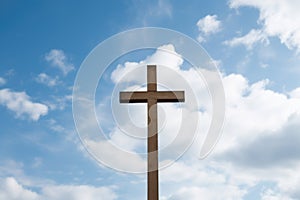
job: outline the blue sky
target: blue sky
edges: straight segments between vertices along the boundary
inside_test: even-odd
[[[0,2],[0,115],[1,119],[0,144],[0,199],[89,199],[146,199],[146,176],[119,172],[100,165],[86,152],[76,132],[72,111],[72,90],[76,75],[82,62],[95,46],[109,37],[122,31],[149,26],[173,29],[187,35],[200,43],[216,63],[221,73],[226,99],[226,119],[224,123],[223,134],[211,155],[204,160],[198,160],[202,136],[183,157],[161,173],[161,199],[175,200],[188,199],[238,199],[287,200],[300,199],[300,177],[298,172],[300,168],[299,130],[300,114],[300,87],[299,83],[300,43],[299,2],[295,0],[281,1],[237,0],[215,1],[169,1],[165,0],[149,1],[134,0],[114,1],[40,1],[36,0],[28,1],[5,0]],[[159,56],[159,51],[146,51],[138,54],[124,56],[111,65],[104,78],[103,85],[99,87],[96,100],[99,118],[109,116],[109,94],[101,95],[103,91],[109,93],[122,73],[139,62]],[[127,138],[118,137],[118,133],[110,122],[104,121],[104,129],[111,131],[110,136],[120,145],[131,150],[143,149],[143,144],[133,142]],[[209,125],[209,103],[204,100],[203,106],[208,108],[200,113],[204,128]],[[160,61],[180,66],[181,60],[170,56],[168,61]],[[142,108],[129,111],[143,116]],[[169,43],[162,48],[177,52]],[[167,105],[166,111],[176,111],[172,106]],[[192,77],[192,73],[184,73],[188,76]]]

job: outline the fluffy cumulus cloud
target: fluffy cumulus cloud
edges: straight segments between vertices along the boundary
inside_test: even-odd
[[[226,131],[226,138],[231,138],[230,141],[223,142],[229,146],[236,146],[239,142],[248,142],[272,133],[279,130],[290,121],[294,115],[298,115],[300,111],[299,102],[299,98],[288,97],[289,95],[273,91],[267,88],[269,81],[265,80],[259,81],[250,85],[246,78],[241,75],[235,74],[231,74],[224,77],[223,81],[225,89],[227,107],[227,118],[226,125],[223,130]],[[227,147],[223,145],[223,149]]]
[[[217,15],[208,15],[198,20],[197,25],[200,32],[199,36],[198,37],[198,41],[201,42],[205,41],[205,37],[218,32],[221,30],[221,20],[220,22],[217,18]]]
[[[53,49],[48,53],[46,54],[45,59],[46,61],[50,62],[50,64],[54,67],[56,67],[62,71],[64,75],[66,75],[71,71],[75,69],[73,64],[71,63],[70,62],[66,55],[65,55],[64,51],[57,49]]]
[[[38,195],[34,192],[25,188],[17,182],[14,178],[10,177],[3,179],[2,181],[1,179],[0,188],[0,199],[20,200],[22,199],[27,200],[36,200],[38,199]]]
[[[226,107],[227,115],[222,137],[218,143],[213,153],[208,159],[201,161],[189,158],[183,158],[170,167],[161,172],[161,182],[170,186],[163,186],[163,190],[167,191],[164,199],[171,199],[196,199],[200,196],[205,199],[243,199],[253,187],[259,187],[259,185],[264,185],[261,189],[261,199],[299,199],[300,178],[298,174],[298,170],[300,165],[300,151],[298,141],[299,141],[300,99],[296,94],[299,89],[295,89],[288,94],[276,92],[267,88],[268,86],[268,80],[264,80],[250,84],[244,76],[237,74],[230,74],[228,75],[223,75],[223,80],[226,97]],[[200,141],[196,140],[188,153],[196,156],[199,152]]]
[[[222,166],[226,163],[232,166],[228,168],[226,173],[230,173],[229,177],[244,177],[241,182],[248,183],[250,188],[253,183],[257,184],[264,181],[277,185],[276,189],[280,196],[290,196],[290,198],[299,198],[298,190],[294,189],[299,187],[299,177],[296,172],[299,166],[300,161],[299,152],[299,146],[296,141],[300,141],[297,133],[300,116],[300,99],[296,95],[292,96],[288,94],[278,92],[268,89],[268,79],[251,84],[242,75],[233,74],[223,77],[227,103],[227,119],[224,128],[224,133],[222,138],[217,146],[213,155]],[[298,88],[289,93],[297,94]],[[238,183],[242,180],[234,180]],[[277,174],[277,176],[272,175]]]
[[[106,101],[98,103],[98,108],[112,108],[119,113],[111,118],[100,115],[107,113],[100,109],[96,111],[100,118],[118,122],[118,126],[112,126],[108,132],[110,142],[128,152],[140,152],[140,149],[145,149],[146,142],[136,137],[146,137],[146,118],[145,107],[136,105],[129,105],[119,104],[118,99],[119,90],[145,90],[146,76],[146,64],[158,64],[158,90],[186,90],[186,102],[180,106],[173,104],[164,104],[159,106],[159,130],[160,152],[161,164],[183,147],[189,134],[196,132],[198,137],[194,140],[192,146],[181,159],[176,161],[172,166],[162,169],[160,175],[162,199],[176,200],[187,199],[197,199],[201,198],[210,200],[221,199],[243,199],[255,189],[259,191],[262,199],[300,199],[300,177],[298,172],[300,165],[300,151],[298,143],[299,139],[298,133],[300,121],[300,89],[296,88],[289,92],[284,93],[269,89],[269,80],[266,79],[251,83],[242,74],[221,74],[226,97],[226,120],[224,124],[222,136],[209,158],[204,160],[198,160],[199,153],[211,121],[212,106],[210,96],[205,84],[194,69],[187,66],[181,56],[177,53],[173,45],[168,44],[158,48],[156,52],[137,62],[126,62],[117,66],[111,75],[111,79],[115,85],[115,91]],[[136,170],[135,166],[143,167],[145,159],[138,154],[134,154],[133,161],[128,162],[128,157],[114,155],[116,152],[107,147],[107,143],[103,142],[102,148],[99,141],[90,141],[89,145],[95,145],[95,151],[104,152],[103,157],[110,158],[111,162],[124,167],[129,171]],[[171,144],[179,133],[179,127],[184,134],[180,141]],[[199,127],[196,131],[191,129],[194,118]],[[184,112],[189,117],[182,119]],[[190,103],[194,96],[197,101]],[[87,123],[91,120],[87,119]]]
[[[10,110],[14,112],[18,118],[26,116],[35,121],[36,121],[42,116],[46,115],[48,112],[48,108],[46,105],[39,103],[32,102],[30,97],[24,92],[16,92],[12,91],[9,89],[4,89],[0,90],[0,104],[6,107]]]
[[[288,94],[276,92],[267,88],[268,86],[268,80],[264,80],[250,84],[244,76],[237,74],[223,75],[224,88],[227,95],[226,107],[227,115],[222,137],[218,143],[213,153],[208,159],[199,161],[195,158],[199,152],[200,141],[196,140],[188,153],[195,156],[194,158],[186,156],[168,168],[161,171],[162,192],[164,191],[164,199],[172,200],[191,199],[199,199],[199,197],[210,200],[221,199],[244,199],[250,192],[252,188],[256,187],[260,188],[261,199],[267,200],[280,199],[292,200],[300,198],[300,177],[298,172],[300,165],[299,133],[298,135],[300,120],[300,98],[296,95],[292,96]],[[300,89],[296,89],[289,93],[295,94]]]
[[[18,182],[15,178],[11,177],[1,179],[0,186],[0,199],[19,200],[63,200],[67,199],[76,200],[83,200],[81,199],[90,200],[95,200],[100,198],[107,200],[114,200],[118,198],[114,191],[113,187],[97,187],[86,185],[47,185],[42,187],[39,192],[30,189]]]
[[[193,161],[188,163],[188,161],[184,162],[180,161],[175,163],[171,166],[161,171],[162,193],[163,199],[170,200],[181,200],[188,199],[195,200],[201,198],[209,200],[228,199],[241,199],[247,193],[246,189],[242,188],[228,180],[228,175],[222,171],[217,171],[213,163],[205,166],[202,161],[202,163]]]
[[[39,83],[46,85],[50,87],[57,86],[55,85],[59,84],[59,81],[58,77],[53,78],[48,75],[44,73],[39,74],[36,78],[36,81]]]
[[[268,84],[267,80],[261,81],[251,84],[242,75],[232,74],[223,78],[225,89],[227,96],[227,120],[224,127],[224,133],[222,138],[216,148],[213,155],[219,166],[227,166],[225,172],[235,185],[245,184],[249,189],[256,185],[263,184],[262,199],[299,199],[299,177],[297,172],[299,168],[300,160],[299,154],[298,135],[300,115],[300,101],[299,97],[273,91],[267,88]],[[298,88],[289,93],[297,94]],[[270,191],[275,192],[265,192],[266,187]],[[218,166],[215,168],[223,168]],[[265,185],[266,182],[270,183]]]
[[[230,8],[238,8],[243,6],[247,6],[252,7],[259,9],[260,13],[258,22],[262,25],[261,30],[264,34],[271,37],[274,36],[279,38],[281,42],[291,49],[295,48],[299,53],[300,49],[300,23],[299,21],[300,15],[299,11],[300,7],[300,2],[297,0],[288,0],[284,1],[276,0],[267,0],[263,1],[257,0],[230,0]]]
[[[284,126],[278,130],[273,132],[260,132],[261,136],[258,137],[243,145],[239,144],[225,153],[226,157],[225,158],[232,161],[239,165],[247,167],[259,168],[285,166],[293,165],[298,163],[300,159],[300,150],[298,142],[300,138],[298,131],[300,127],[299,124],[299,116],[293,116],[289,115],[290,119],[286,122]]]
[[[139,84],[143,84],[145,82],[145,78],[146,72],[145,68],[141,68],[141,65],[153,64],[157,64],[158,63],[163,66],[171,67],[178,71],[179,67],[183,64],[183,58],[178,54],[177,54],[173,45],[169,44],[158,47],[157,51],[152,55],[147,57],[146,59],[139,62],[127,62],[123,65],[119,64],[117,67],[117,69],[112,72],[111,79],[112,79],[114,83],[129,82],[134,82]]]
[[[98,187],[83,185],[76,186],[70,185],[64,185],[60,186],[48,186],[42,189],[42,198],[40,199],[59,200],[69,199],[76,200],[80,200],[84,199],[89,200],[94,200],[99,199],[100,196],[102,199],[113,200],[117,198],[117,195],[113,192],[112,188],[106,187]]]
[[[194,68],[183,70],[179,69],[184,62],[181,56],[177,54],[173,45],[167,44],[158,48],[156,52],[139,62],[126,62],[122,65],[118,65],[116,69],[112,72],[111,78],[116,85],[114,92],[111,99],[114,114],[119,113],[115,117],[110,120],[117,121],[119,127],[113,129],[109,134],[110,142],[114,143],[119,148],[135,152],[145,148],[145,140],[137,139],[146,137],[147,130],[146,123],[147,119],[145,114],[143,105],[136,105],[130,106],[118,103],[119,97],[114,95],[118,95],[120,90],[147,90],[144,86],[146,81],[146,64],[157,64],[158,90],[181,90],[185,89],[186,98],[188,103],[183,105],[169,104],[159,105],[159,127],[164,127],[160,130],[160,148],[167,147],[161,155],[162,162],[172,160],[192,142],[194,137],[194,131],[184,131],[198,128],[197,124],[200,117],[202,121],[210,121],[210,116],[207,112],[195,112],[204,104],[208,105],[209,94],[205,87],[205,83]],[[95,151],[104,154],[105,151],[100,151],[101,147],[89,141],[89,147],[95,146]],[[99,103],[100,108],[109,107],[110,101]],[[104,112],[98,111],[99,119],[108,119]],[[110,162],[117,163],[112,161],[118,156],[111,157],[111,149],[105,157],[110,158]],[[189,121],[185,121],[179,136],[178,131],[185,118],[189,117]],[[130,165],[132,170],[138,166],[144,165],[144,163],[139,164]],[[198,95],[201,95],[202,102],[195,102]],[[203,124],[198,126],[205,131],[208,128]],[[127,166],[122,162],[118,159],[118,163],[121,163],[123,168]],[[145,160],[136,158],[135,161],[143,162]],[[139,133],[139,135],[132,135],[132,133]],[[115,131],[119,128],[123,131]],[[191,87],[196,84],[198,87]],[[208,106],[207,110],[212,111]],[[127,142],[135,140],[137,142]],[[128,108],[130,113],[128,117]]]

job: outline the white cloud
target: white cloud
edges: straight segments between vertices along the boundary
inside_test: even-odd
[[[259,18],[259,22],[262,26],[262,32],[268,36],[274,36],[280,38],[281,42],[291,49],[295,48],[299,53],[300,49],[300,23],[299,21],[300,15],[299,11],[300,7],[300,1],[296,0],[287,0],[283,1],[277,0],[267,0],[263,1],[257,0],[230,0],[230,8],[238,8],[244,6],[248,6],[257,8],[260,12]]]
[[[76,186],[72,185],[59,185],[57,186],[47,186],[43,188],[42,192],[41,199],[50,200],[67,200],[65,199],[80,200],[84,199],[87,200],[96,200],[100,198],[102,199],[109,200],[113,200],[117,199],[117,196],[110,187],[97,187],[85,185],[80,185]]]
[[[83,131],[82,138],[83,142],[89,147],[90,153],[103,162],[113,168],[125,171],[140,172],[146,168],[144,156],[136,153],[137,147],[140,147],[139,152],[145,148],[145,140],[128,137],[126,134],[138,133],[137,137],[144,137],[146,132],[146,127],[139,127],[146,124],[146,116],[140,117],[133,117],[131,121],[122,111],[128,114],[127,105],[121,105],[118,101],[118,93],[119,89],[135,89],[134,86],[142,86],[146,80],[146,67],[140,67],[141,65],[154,64],[158,65],[158,71],[159,89],[171,89],[180,90],[185,88],[186,96],[189,100],[188,106],[182,110],[180,106],[169,105],[167,104],[160,107],[161,111],[159,115],[161,123],[163,121],[164,130],[162,130],[160,140],[160,145],[165,146],[172,142],[174,142],[172,149],[166,149],[164,154],[160,154],[162,159],[167,160],[173,157],[173,152],[177,154],[185,150],[185,147],[193,141],[194,131],[187,132],[183,131],[191,128],[195,129],[199,127],[203,129],[208,129],[203,124],[196,126],[198,114],[195,110],[198,109],[198,104],[193,104],[196,95],[201,95],[201,101],[200,105],[205,104],[209,98],[209,94],[201,77],[195,69],[185,70],[181,71],[179,67],[184,63],[182,57],[175,52],[174,45],[162,45],[154,54],[139,62],[129,63],[127,62],[123,65],[118,65],[116,69],[112,72],[111,78],[116,85],[114,92],[117,92],[109,97],[109,101],[103,101],[99,103],[97,107],[104,108],[111,108],[111,102],[113,109],[117,110],[114,121],[120,125],[119,127],[110,127],[105,134],[110,140],[106,141],[98,135],[91,136],[97,132],[98,125],[93,125],[93,121],[88,113],[84,118],[85,122],[79,124],[79,129]],[[176,128],[180,125],[183,120],[181,117],[172,118],[177,115],[188,118],[178,140],[174,141],[174,136],[178,136]],[[146,114],[142,108],[136,105],[129,111],[133,114],[141,113]],[[97,114],[100,115],[100,119],[111,119],[103,114],[103,110],[97,110]],[[112,142],[118,148],[128,151],[120,153],[118,149],[114,149],[108,142]],[[86,115],[81,112],[87,112],[89,106],[84,100],[84,106],[88,107],[80,112],[82,117]],[[209,116],[206,114],[202,114],[202,121],[209,121]],[[122,86],[123,82],[126,85],[122,88],[118,88],[118,84]],[[140,131],[130,131],[134,128],[139,128]],[[190,87],[195,84],[199,87]],[[138,143],[133,140],[140,140]],[[143,119],[143,123],[138,123]],[[92,133],[87,136],[87,132]],[[123,131],[116,130],[119,128]],[[141,147],[141,140],[143,146]],[[129,155],[128,152],[133,153]],[[130,160],[128,156],[131,156]]]
[[[224,128],[224,135],[220,142],[222,144],[217,146],[215,153],[224,151],[228,148],[233,148],[237,145],[241,144],[245,145],[256,139],[262,138],[269,134],[276,134],[276,132],[285,126],[291,119],[291,117],[300,113],[300,99],[294,98],[290,98],[285,94],[273,91],[267,88],[269,80],[264,80],[251,84],[249,84],[248,80],[241,75],[235,74],[231,74],[223,77],[223,80],[226,97],[226,117],[227,119]]]
[[[268,68],[269,66],[269,64],[265,63],[261,63],[263,62],[259,63],[260,67],[263,68]]]
[[[236,184],[232,182],[228,179],[228,175],[224,171],[219,169],[217,171],[214,164],[203,161],[198,161],[193,160],[188,162],[184,161],[176,162],[171,166],[165,169],[160,172],[160,179],[162,183],[162,190],[164,195],[163,199],[170,200],[181,200],[188,199],[195,200],[201,198],[209,200],[228,199],[241,199],[247,192],[245,188],[241,188]]]
[[[207,35],[220,31],[221,27],[221,21],[217,20],[217,16],[215,15],[208,15],[198,21],[197,24],[199,31],[203,32],[206,36]]]
[[[252,29],[250,32],[245,35],[241,37],[236,37],[230,40],[225,41],[224,44],[231,46],[233,46],[244,45],[248,50],[252,49],[254,44],[258,43],[262,43],[267,45],[269,42],[267,35],[261,30],[258,30]]]
[[[207,200],[224,200],[224,199],[228,200],[233,199],[238,200],[242,200],[246,192],[245,190],[242,190],[237,187],[229,186],[225,186],[221,188],[206,188],[194,186],[190,186],[192,187],[183,187],[178,191],[176,191],[174,195],[173,195],[167,200],[187,200],[185,199],[192,200],[199,200],[199,198]]]
[[[1,160],[0,163],[0,177],[9,176],[17,176],[19,177],[23,175],[23,169],[22,171],[23,163],[16,162],[12,160]]]
[[[123,65],[118,65],[116,69],[112,72],[111,78],[116,85],[115,94],[112,94],[112,105],[113,109],[118,111],[113,120],[118,122],[120,128],[128,134],[140,133],[134,137],[144,137],[146,132],[146,117],[143,107],[136,105],[130,108],[131,115],[131,119],[129,119],[126,105],[120,105],[117,97],[119,89],[130,90],[136,89],[145,90],[142,86],[146,81],[146,64],[155,64],[159,66],[157,69],[159,89],[170,90],[181,90],[185,88],[186,99],[188,99],[188,104],[183,108],[168,104],[159,106],[160,111],[159,113],[160,123],[164,128],[160,133],[160,147],[168,146],[173,141],[172,149],[166,149],[164,154],[160,154],[163,159],[170,159],[186,147],[187,144],[193,140],[194,131],[184,131],[198,128],[196,124],[200,114],[202,121],[209,121],[211,117],[207,114],[203,114],[195,112],[200,106],[208,101],[209,95],[205,88],[205,84],[195,69],[184,70],[180,70],[180,67],[183,63],[183,58],[176,53],[173,45],[170,44],[159,47],[155,53],[140,62],[127,62]],[[121,135],[122,131],[115,131],[109,134],[112,141],[120,147],[124,148],[128,151],[132,151],[141,146],[139,142],[127,142]],[[182,127],[181,133],[186,132],[182,138],[182,140],[178,140],[178,128],[183,122],[183,117],[190,117]],[[195,96],[201,95],[202,102],[193,104]],[[100,109],[100,119],[106,118],[103,114]],[[202,125],[198,126],[205,130],[208,128]],[[130,140],[135,140],[133,138],[124,137]],[[191,87],[196,84],[199,87]],[[173,150],[177,153],[173,155]],[[108,107],[108,105],[100,107]],[[172,116],[180,116],[175,118]],[[210,103],[205,104],[210,106]],[[127,165],[123,164],[124,168]],[[109,100],[106,104],[111,102]],[[121,85],[124,84],[125,88]]]
[[[49,100],[45,101],[45,104],[52,110],[64,110],[68,105],[69,107],[71,100],[72,102],[72,97],[71,95],[68,95],[64,96],[53,96],[51,101]]]
[[[198,20],[197,25],[200,32],[199,36],[198,37],[198,41],[201,42],[205,41],[205,36],[208,36],[215,33],[219,32],[221,29],[221,21],[218,20],[216,15],[208,15]]]
[[[291,116],[300,112],[299,101],[294,98],[290,98],[285,94],[280,93],[267,89],[269,81],[265,80],[259,81],[250,85],[244,76],[237,74],[231,74],[223,77],[223,81],[226,95],[227,122],[224,131],[227,135],[223,139],[224,145],[220,145],[216,150],[221,152],[229,148],[235,147],[236,144],[240,143],[249,142],[257,137],[261,137],[268,132],[274,132],[280,129],[290,120]],[[169,62],[169,66],[188,80],[189,85],[199,85],[192,90],[196,90],[197,98],[202,100],[200,106],[207,111],[203,113],[199,112],[201,122],[209,122],[209,98],[205,97],[205,87],[201,86],[201,83],[197,83],[197,77],[195,71],[191,70],[190,71],[180,70],[179,67],[181,63],[177,56],[171,57],[164,55],[155,61],[159,62],[164,58]],[[139,84],[144,84],[146,73],[144,67],[139,71],[133,71],[138,68],[138,63],[132,63],[128,66],[127,62],[124,66],[119,65],[112,75],[114,82],[122,81],[127,82],[133,81]],[[176,132],[176,125],[180,124],[174,116],[178,116],[178,114],[165,114],[168,113],[177,113],[166,105],[162,105],[165,119],[164,128],[165,129],[164,136],[169,136],[165,138],[161,138],[161,145],[166,141],[172,141],[172,134],[167,134]],[[191,96],[188,89],[183,86],[181,81],[168,73],[164,73],[159,68],[160,83],[165,83],[165,85],[172,85],[172,88],[185,88],[188,99]],[[145,120],[140,116],[144,113],[133,113],[138,116],[135,122],[137,124],[142,124],[137,120]],[[198,152],[202,141],[195,144],[195,148]],[[154,55],[159,55],[161,51],[157,51]],[[132,124],[123,122],[128,126],[133,126]],[[206,127],[204,126],[202,130],[205,134]],[[172,59],[177,59],[177,62],[171,62]],[[189,133],[190,128],[183,131]],[[169,120],[175,123],[167,124]],[[242,130],[243,135],[239,132]],[[135,132],[131,130],[127,132]],[[281,113],[279,116],[277,113]]]
[[[39,83],[45,84],[46,85],[50,87],[51,87],[55,86],[59,84],[59,80],[58,77],[53,78],[44,73],[39,74],[36,78],[36,81]]]
[[[139,68],[139,64],[154,63],[162,63],[172,69],[167,73],[158,67],[159,83],[163,83],[173,89],[183,89],[187,92],[186,97],[190,97],[189,90],[179,78],[169,72],[174,71],[186,79],[190,85],[197,86],[192,88],[195,92],[197,99],[201,99],[201,103],[196,106],[202,107],[204,111],[199,112],[200,129],[198,138],[184,157],[171,166],[161,171],[161,183],[164,199],[176,200],[185,199],[198,199],[200,195],[206,199],[243,199],[250,190],[255,187],[260,189],[263,184],[261,196],[265,199],[300,199],[300,184],[299,169],[300,163],[298,143],[299,139],[297,134],[300,117],[300,96],[299,88],[294,90],[287,94],[268,89],[269,80],[263,80],[251,83],[243,75],[237,74],[222,75],[226,99],[226,111],[227,117],[222,136],[213,153],[208,159],[201,161],[194,158],[198,156],[207,128],[205,125],[210,123],[209,112],[209,100],[205,93],[205,84],[197,82],[198,77],[196,71],[179,69],[183,62],[180,55],[174,54],[175,48],[171,45],[166,45],[142,61],[122,64],[113,72],[111,77],[114,83],[127,84],[126,89],[131,90],[135,88],[144,89],[141,85],[145,83],[146,75],[145,67]],[[160,125],[165,131],[160,132],[160,143],[164,145],[173,140],[178,124],[178,118],[177,109],[163,105],[160,111],[159,120],[164,122]],[[121,136],[122,132],[112,132],[112,140],[120,146],[129,150],[134,150],[138,144]],[[130,110],[131,114],[138,115],[137,119],[130,119],[140,125],[140,120],[144,120],[136,110]],[[114,158],[122,165],[129,167],[130,163],[126,163],[125,158]],[[186,134],[191,132],[190,128],[185,127],[182,131]],[[138,157],[132,161],[137,165],[142,162]],[[276,193],[264,192],[266,188],[272,190],[276,189]],[[111,156],[116,152],[112,152],[107,148],[107,156]],[[99,143],[93,143],[101,151],[105,151],[105,145],[103,149],[99,148]],[[193,113],[190,113],[188,122],[193,118]],[[166,49],[174,53],[166,53]],[[133,125],[123,122],[131,127]]]
[[[289,91],[289,95],[291,98],[300,99],[300,87],[299,87],[295,89],[290,92]]]
[[[59,133],[66,131],[65,127],[64,127],[57,122],[57,121],[53,119],[49,119],[48,122],[49,124],[49,128],[54,131],[57,132],[61,132]]]
[[[9,177],[2,180],[0,179],[1,180],[0,185],[0,199],[19,200],[37,200],[38,198],[38,194],[30,190],[25,188],[17,182],[14,178],[10,177]]]
[[[52,66],[59,68],[63,73],[65,75],[66,75],[71,71],[75,69],[73,64],[70,63],[67,57],[63,51],[61,50],[56,49],[52,49],[49,53],[47,53],[45,57],[46,61],[50,62]]]
[[[42,187],[40,192],[35,192],[27,188],[23,185],[17,182],[16,178],[10,177],[6,177],[0,181],[0,199],[19,200],[63,200],[67,199],[74,200],[83,200],[81,199],[90,200],[96,200],[100,198],[107,200],[114,200],[118,198],[114,191],[112,187],[97,187],[86,185],[47,185]]]
[[[188,199],[198,199],[200,196],[206,199],[241,199],[254,187],[259,187],[263,185],[261,193],[261,199],[272,200],[283,199],[288,200],[299,199],[300,195],[299,189],[300,184],[298,172],[300,164],[298,135],[300,115],[300,99],[297,93],[299,89],[293,90],[290,96],[267,89],[268,81],[266,80],[250,84],[246,78],[241,75],[235,74],[231,74],[223,77],[224,87],[227,96],[226,100],[227,118],[224,128],[223,135],[216,147],[212,155],[206,160],[198,161],[186,155],[183,160],[178,161],[173,165],[161,171],[161,180],[163,184],[168,185],[161,188],[166,191],[165,199],[175,200]],[[196,156],[199,152],[199,147],[202,141],[196,140],[188,153]]]
[[[138,154],[134,152],[120,151],[120,147],[116,146],[118,147],[113,146],[113,141],[104,141],[96,142],[92,140],[85,140],[84,143],[89,147],[89,151],[93,153],[91,154],[100,160],[102,164],[103,164],[116,170],[126,172],[141,172],[145,171],[146,167],[146,163],[144,158]],[[135,142],[129,142],[132,144]],[[127,144],[126,146],[127,146],[131,144]]]
[[[4,78],[0,77],[0,86],[4,85],[5,83],[6,85],[6,80]]]
[[[215,163],[212,168],[218,171],[224,171],[220,174],[225,174],[234,186],[244,185],[247,189],[260,184],[269,189],[273,189],[272,184],[277,186],[277,194],[264,194],[265,199],[291,199],[299,199],[299,177],[297,173],[300,161],[298,143],[299,140],[298,135],[300,115],[300,99],[297,94],[298,89],[293,90],[289,95],[268,89],[268,80],[265,80],[250,84],[244,76],[236,74],[231,74],[223,77],[223,81],[226,95],[226,111],[227,119],[224,126],[223,135],[216,147],[212,156]],[[269,184],[264,185],[267,181]]]
[[[164,45],[158,48],[158,50],[152,55],[148,57],[144,60],[139,62],[140,63],[134,62],[127,62],[123,65],[118,65],[116,70],[113,71],[111,77],[114,83],[125,82],[134,82],[139,84],[143,84],[145,80],[146,73],[146,69],[142,67],[143,68],[139,67],[142,65],[151,64],[155,64],[159,63],[160,65],[170,67],[175,69],[178,70],[180,65],[182,65],[183,61],[183,59],[180,55],[176,53],[174,46],[170,44],[166,45]]]
[[[48,107],[45,105],[40,103],[36,103],[31,101],[29,96],[24,92],[16,92],[12,91],[9,89],[4,89],[0,90],[0,104],[4,105],[5,106],[10,110],[14,112],[18,118],[23,116],[27,116],[31,119],[35,121],[36,121],[42,116],[46,115],[48,112]]]

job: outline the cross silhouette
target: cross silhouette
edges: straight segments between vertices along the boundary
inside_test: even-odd
[[[157,103],[178,102],[185,102],[184,91],[157,91],[157,86],[156,65],[147,65],[147,91],[124,92],[120,92],[120,103],[147,103],[148,127],[148,139],[147,143],[148,157],[147,174],[148,184],[147,188],[148,200],[159,200],[159,190],[158,167],[158,138],[157,134],[158,130],[157,113]]]

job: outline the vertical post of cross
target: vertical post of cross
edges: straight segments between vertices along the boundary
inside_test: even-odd
[[[147,105],[148,109],[148,175],[147,173],[148,179],[148,200],[158,200],[159,196],[159,190],[158,161],[158,136],[157,107],[157,98],[155,96],[149,97]],[[152,92],[156,93],[157,91],[157,79],[156,66],[154,65],[148,65],[147,68],[147,92]]]
[[[147,162],[147,177],[148,181],[147,190],[148,200],[159,200],[159,181],[158,170],[159,166],[158,157],[158,138],[157,103],[178,102],[185,102],[184,91],[157,91],[157,80],[156,65],[147,65],[147,91],[124,92],[120,92],[120,103],[147,103],[148,127],[148,132],[147,149],[148,155]]]

